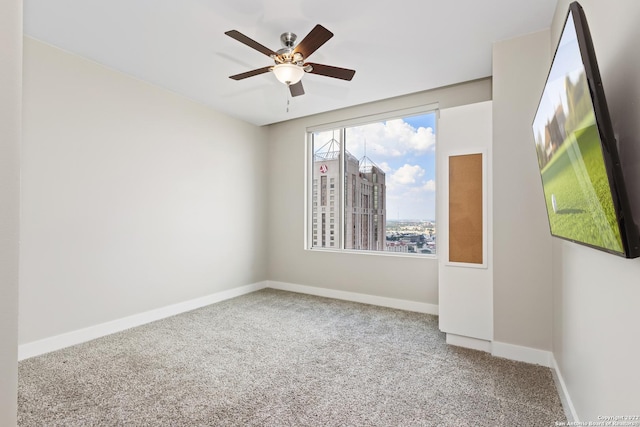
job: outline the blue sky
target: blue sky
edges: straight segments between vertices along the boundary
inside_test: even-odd
[[[366,143],[366,156],[383,169],[386,173],[387,197],[387,219],[435,219],[435,125],[436,117],[434,113],[347,128],[347,136],[346,149],[358,158],[363,158]]]

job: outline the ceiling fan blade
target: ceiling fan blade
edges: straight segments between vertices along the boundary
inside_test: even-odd
[[[270,71],[272,67],[270,66],[269,66],[261,68],[242,73],[236,75],[230,76],[231,79],[236,80],[241,80],[250,77],[262,74]]]
[[[290,92],[292,97],[294,97],[302,95],[305,93],[303,88],[302,81],[300,81],[297,83],[289,86]]]
[[[332,37],[333,37],[333,33],[328,30],[320,25],[316,25],[306,37],[295,47],[294,51],[302,54],[305,59],[307,58],[321,46],[325,43]]]
[[[304,65],[312,65],[312,70],[308,73],[316,74],[339,79],[350,81],[353,77],[355,73],[355,70],[348,69],[337,67],[320,64],[312,63],[308,63]]]
[[[257,42],[241,33],[235,30],[231,30],[224,33],[234,39],[262,53],[268,56],[277,56],[277,53],[266,47]]]

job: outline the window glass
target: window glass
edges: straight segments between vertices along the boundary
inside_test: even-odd
[[[310,204],[315,219],[319,211],[323,221],[311,230],[313,247],[326,247],[330,241],[333,248],[364,251],[384,251],[397,253],[436,254],[435,146],[435,112],[404,118],[387,120],[359,126],[343,127],[311,134],[312,190]],[[324,218],[327,213],[332,217],[331,228]],[[330,189],[330,198],[327,204],[327,185]]]

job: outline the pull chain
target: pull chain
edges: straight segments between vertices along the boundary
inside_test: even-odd
[[[290,95],[288,90],[286,93],[286,112],[289,113],[290,99]]]

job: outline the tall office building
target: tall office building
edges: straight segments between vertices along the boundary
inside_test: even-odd
[[[345,249],[368,250],[385,250],[386,229],[385,194],[385,173],[365,155],[359,160],[345,149],[344,174],[344,197],[340,200],[340,142],[334,138],[315,150],[313,163],[312,240],[313,247],[338,248],[341,226],[344,221],[344,245]],[[341,203],[344,203],[344,217],[340,214],[341,210]]]

